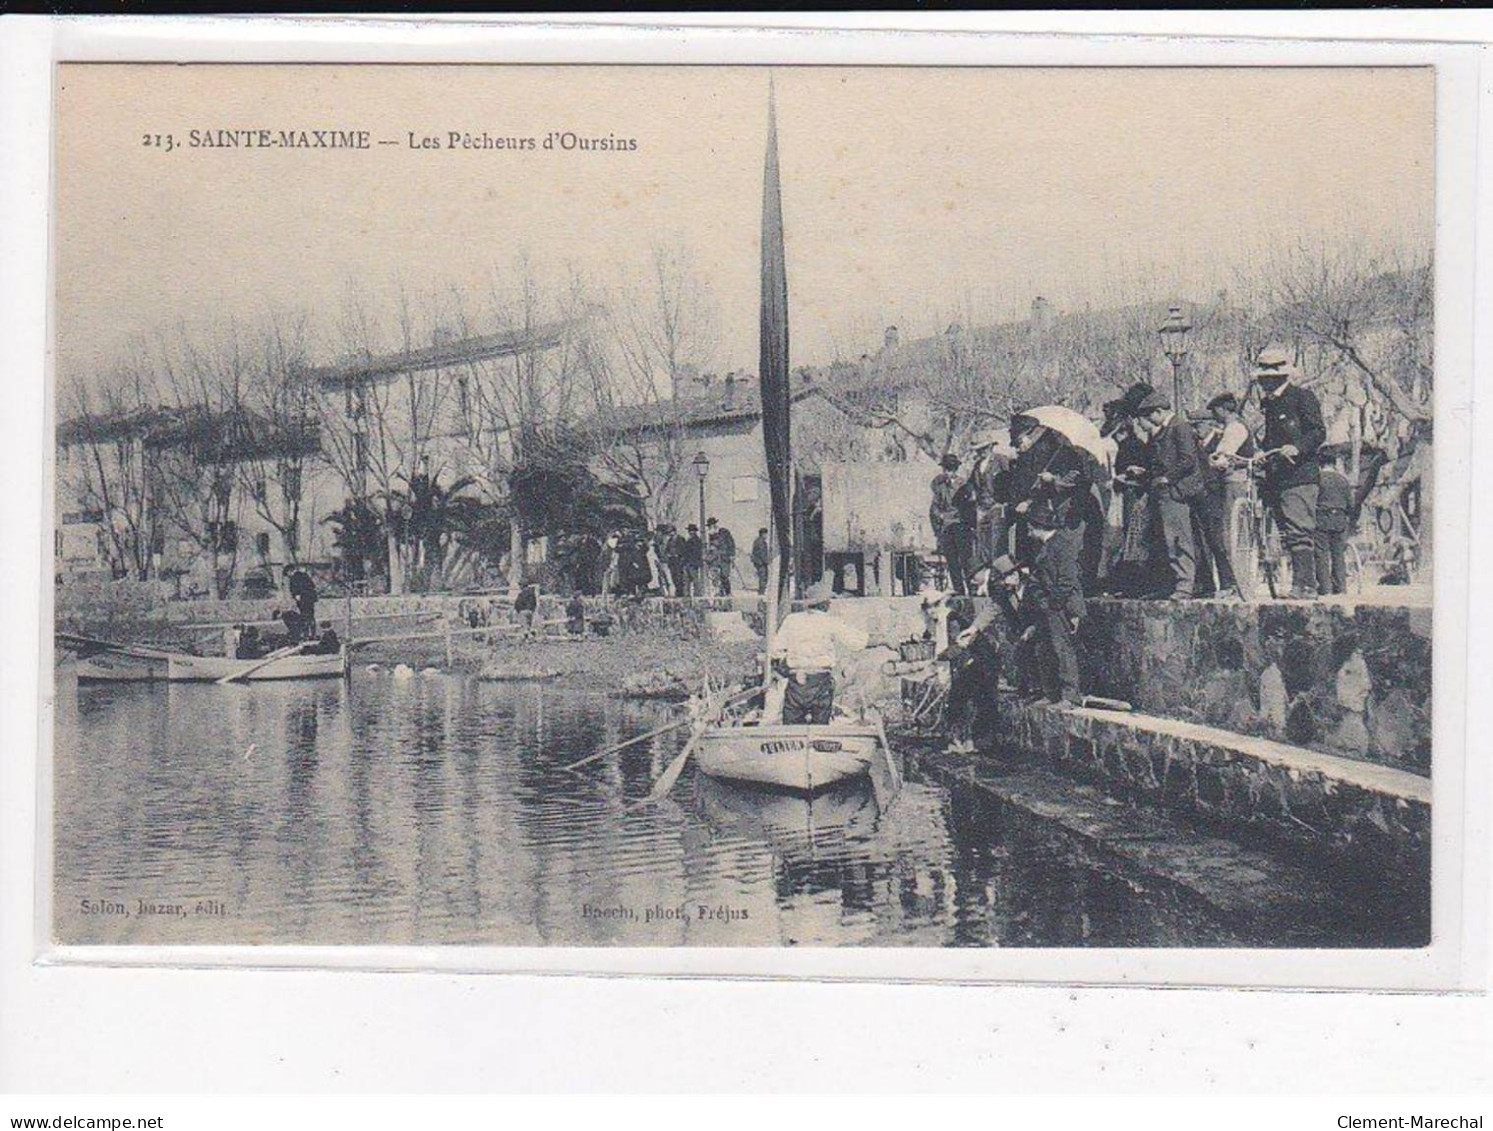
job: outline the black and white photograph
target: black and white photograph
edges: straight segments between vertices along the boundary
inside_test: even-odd
[[[1116,948],[1413,950],[1432,944],[1433,670],[1449,655],[1434,637],[1438,73],[1433,66],[610,66],[65,63],[55,69],[49,640],[42,670],[51,728],[46,935],[62,947]]]

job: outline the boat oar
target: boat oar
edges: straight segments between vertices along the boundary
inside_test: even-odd
[[[306,641],[286,646],[250,663],[246,666],[215,681],[216,685],[224,685],[243,680],[255,672],[277,660],[299,652],[305,645]]]
[[[570,764],[560,767],[564,771],[575,770],[609,755],[690,724],[691,718],[686,716],[608,747]]]
[[[670,791],[681,775],[689,759],[708,726],[708,722],[701,722],[681,751],[658,778],[648,796],[642,800],[626,807],[627,812],[658,802]]]
[[[568,765],[561,767],[563,771],[574,770],[629,747],[688,725],[694,720],[687,714],[683,717],[613,745]],[[742,689],[724,699],[719,706],[721,710],[726,706],[760,692],[761,688],[753,686]]]

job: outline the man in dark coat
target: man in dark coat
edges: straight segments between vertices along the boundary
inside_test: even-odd
[[[705,552],[707,565],[711,570],[712,596],[729,596],[732,591],[732,576],[736,555],[734,536],[712,516],[707,522],[708,536]]]
[[[317,590],[308,573],[299,566],[287,566],[287,582],[289,595],[296,605],[294,613],[285,615],[284,619],[293,642],[314,639],[316,630],[316,616]]]
[[[1203,462],[1195,432],[1185,417],[1173,410],[1168,397],[1154,390],[1137,407],[1147,439],[1147,479],[1149,492],[1158,513],[1165,551],[1172,578],[1171,599],[1190,599],[1193,595],[1196,567],[1196,555],[1193,531],[1193,506],[1205,491]]]
[[[679,540],[679,571],[682,579],[681,588],[681,595],[695,597],[702,596],[701,577],[703,562],[703,545],[697,525],[692,523],[687,525],[685,536]]]
[[[1316,561],[1316,520],[1320,448],[1326,437],[1320,403],[1316,395],[1294,383],[1296,370],[1285,350],[1273,347],[1261,353],[1253,376],[1261,392],[1261,409],[1265,419],[1261,447],[1269,456],[1264,469],[1262,494],[1292,560],[1292,599],[1309,599],[1317,594]]]
[[[970,533],[965,526],[957,497],[961,485],[957,473],[961,464],[957,456],[947,452],[942,458],[940,473],[932,480],[929,514],[930,526],[936,540],[938,549],[947,566],[951,588],[958,595],[967,595]]]
[[[1146,484],[1148,449],[1139,419],[1139,405],[1155,391],[1150,384],[1138,381],[1125,390],[1121,397],[1104,405],[1104,422],[1100,433],[1116,442],[1114,484],[1121,496],[1121,526],[1106,577],[1106,591],[1117,597],[1149,598],[1171,592],[1172,576],[1161,543],[1158,518]]]
[[[1346,592],[1346,547],[1352,524],[1351,520],[1354,498],[1354,489],[1342,467],[1343,455],[1336,454],[1323,463],[1320,471],[1316,515],[1316,570],[1319,592],[1323,595],[1338,595]]]
[[[974,572],[987,568],[992,562],[1006,553],[1009,507],[1008,480],[1014,452],[998,428],[986,428],[972,436],[973,462],[965,483],[956,494],[956,503],[971,539],[970,569]]]
[[[1050,500],[1041,500],[1028,509],[1027,518],[1033,552],[1029,575],[1021,599],[1021,613],[1027,626],[1024,636],[1037,642],[1043,686],[1049,700],[1064,706],[1075,706],[1081,702],[1080,680],[1075,636],[1085,612],[1080,561],[1082,550],[1082,530],[1064,524]]]
[[[757,578],[759,595],[765,594],[769,578],[771,559],[771,551],[768,527],[761,527],[758,532],[751,549],[750,558]]]
[[[1204,457],[1205,489],[1194,508],[1199,566],[1195,593],[1202,597],[1220,595],[1226,598],[1241,598],[1230,552],[1227,525],[1232,501],[1229,488],[1235,474],[1234,459],[1251,454],[1247,430],[1240,421],[1238,399],[1233,393],[1222,393],[1208,402],[1211,426],[1205,436],[1200,436],[1200,448]]]

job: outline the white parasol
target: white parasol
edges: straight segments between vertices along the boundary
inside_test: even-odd
[[[1107,473],[1112,469],[1114,446],[1102,436],[1097,425],[1079,412],[1061,405],[1044,405],[1020,412],[1017,416],[1029,418],[1063,436],[1074,446],[1092,455]]]

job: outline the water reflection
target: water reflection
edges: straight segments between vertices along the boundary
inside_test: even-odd
[[[561,767],[661,721],[660,709],[535,686],[488,684],[431,673],[404,680],[361,673],[351,682],[217,686],[58,687],[56,932],[65,942],[158,943],[206,942],[650,945],[1191,945],[1236,941],[1220,925],[1086,861],[1068,844],[977,794],[912,780],[884,813],[868,785],[848,785],[807,800],[688,775],[664,804],[629,811],[678,749],[679,734],[660,737],[573,773]],[[183,906],[183,916],[136,915],[137,900]],[[100,903],[125,904],[131,915],[101,913]]]

